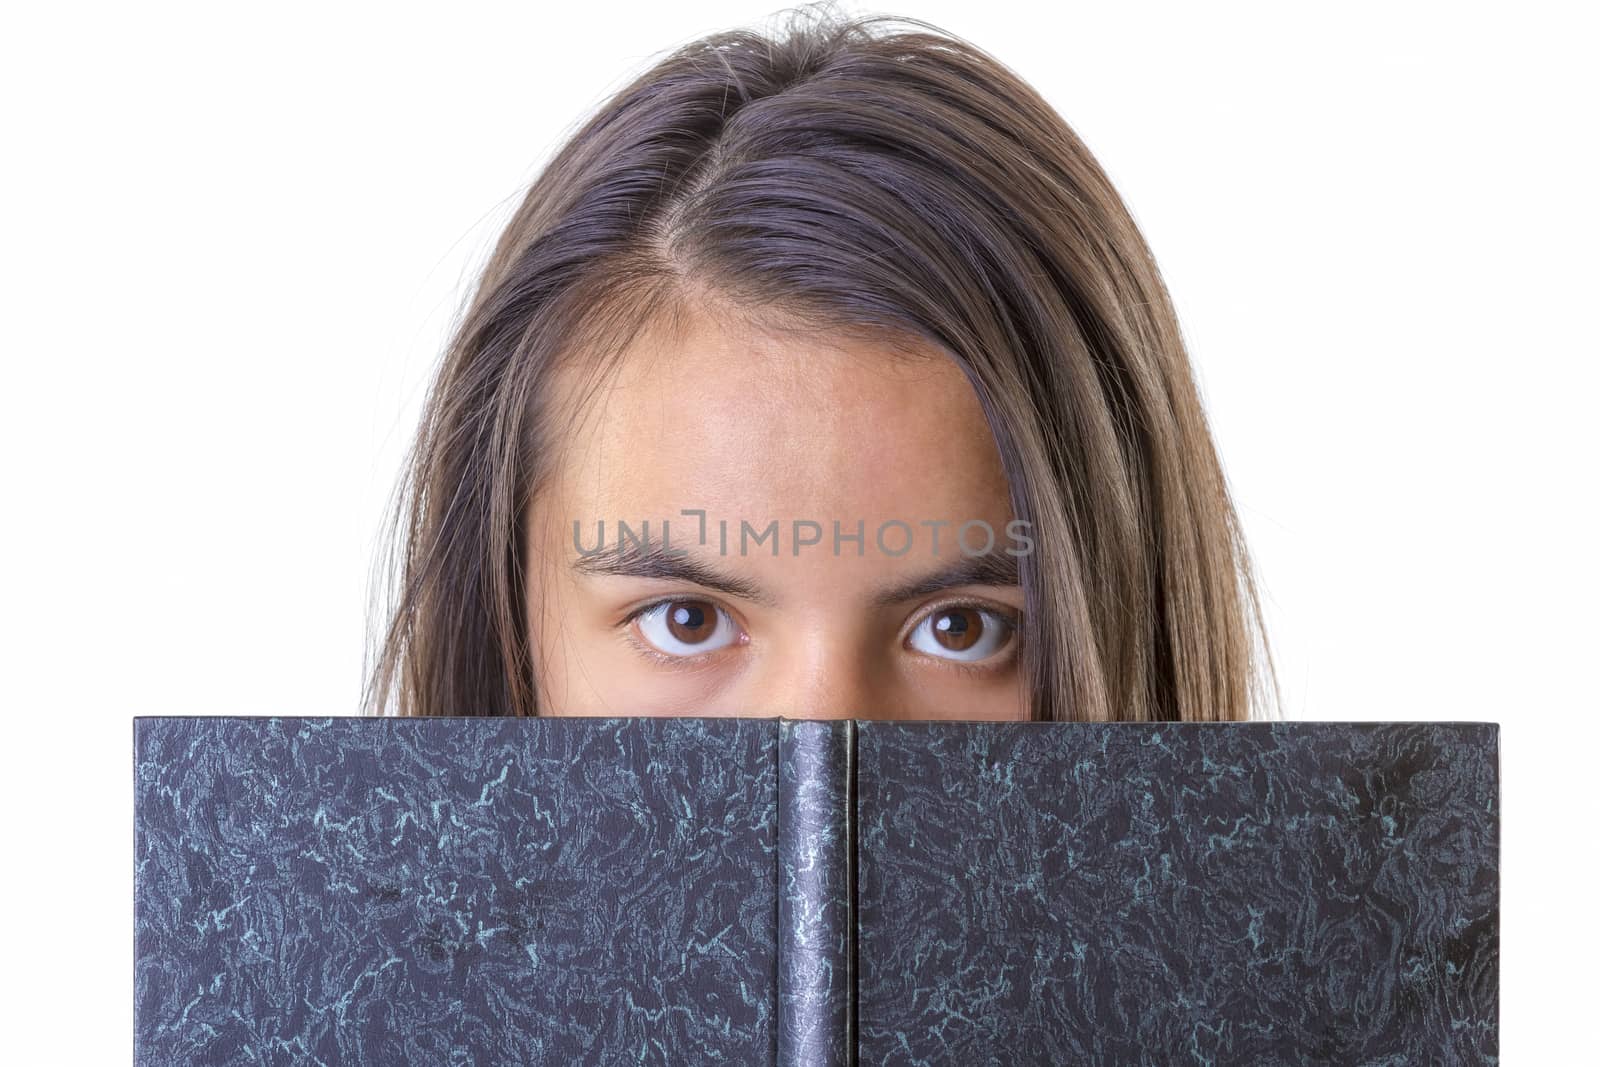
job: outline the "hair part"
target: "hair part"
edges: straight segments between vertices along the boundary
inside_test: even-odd
[[[1034,719],[1111,721],[1236,720],[1265,715],[1276,688],[1250,565],[1168,292],[1132,216],[1087,148],[1033,88],[982,49],[916,18],[837,15],[824,4],[791,9],[778,33],[726,30],[679,47],[609,99],[552,157],[501,234],[444,355],[391,517],[389,619],[368,671],[367,710],[412,715],[535,715],[538,703],[523,601],[529,564],[523,519],[581,404],[549,404],[557,367],[582,361],[591,390],[641,329],[678,329],[688,308],[765,330],[869,338],[908,353],[933,349],[956,361],[973,387],[997,442],[1016,518],[1030,523],[1036,550],[1020,560],[1024,593],[1023,666]]]

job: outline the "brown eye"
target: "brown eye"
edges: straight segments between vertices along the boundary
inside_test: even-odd
[[[972,662],[986,659],[1005,648],[1016,625],[998,612],[966,605],[955,605],[934,611],[920,622],[908,639],[908,644],[915,650],[940,659]]]
[[[640,613],[637,619],[639,632],[651,646],[666,654],[676,656],[690,656],[717,650],[733,643],[739,636],[739,630],[727,613],[711,602],[695,599],[680,599],[660,602]]]
[[[704,601],[678,601],[669,604],[665,613],[669,632],[678,640],[688,644],[697,644],[706,640],[714,630],[717,619],[715,608]]]

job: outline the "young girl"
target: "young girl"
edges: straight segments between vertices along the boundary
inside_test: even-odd
[[[1076,720],[1238,720],[1266,714],[1271,671],[1246,554],[1167,292],[1143,238],[1095,160],[1041,96],[985,51],[917,19],[793,17],[776,36],[726,31],[681,47],[606,102],[548,163],[499,239],[435,380],[398,504],[392,614],[369,673],[368,710],[409,715],[753,715]]]

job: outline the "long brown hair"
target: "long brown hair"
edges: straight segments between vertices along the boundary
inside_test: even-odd
[[[367,710],[412,715],[538,715],[525,617],[523,521],[569,413],[544,403],[558,358],[618,352],[646,323],[672,322],[683,308],[716,305],[764,326],[906,339],[940,351],[962,367],[985,411],[1007,473],[1014,516],[1031,524],[1035,550],[1019,559],[1024,596],[1023,663],[1036,720],[1236,720],[1269,714],[1266,697],[1276,691],[1251,570],[1169,296],[1149,250],[1123,202],[1080,139],[1033,88],[982,49],[918,19],[839,15],[823,4],[789,10],[776,33],[728,30],[677,48],[604,103],[552,156],[500,237],[453,335],[432,389],[391,520],[387,627],[369,660]]]

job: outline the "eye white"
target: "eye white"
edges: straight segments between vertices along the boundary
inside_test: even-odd
[[[911,648],[928,655],[957,662],[975,662],[988,658],[1004,647],[1012,627],[1011,621],[998,613],[979,608],[964,607],[941,609],[933,612],[919,623],[908,639]],[[959,650],[951,649],[940,642],[937,627],[943,622],[948,625],[949,616],[958,611],[974,613],[981,619],[981,634],[969,648]]]
[[[660,603],[646,610],[637,617],[639,631],[651,646],[668,655],[687,657],[718,650],[734,643],[740,634],[737,626],[726,612],[704,601],[686,599]],[[675,618],[680,625],[691,624],[693,618],[686,613],[713,611],[716,621],[715,627],[705,639],[692,642],[684,642],[672,632],[671,625]]]

